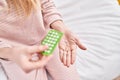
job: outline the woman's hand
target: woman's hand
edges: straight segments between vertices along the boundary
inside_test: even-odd
[[[8,57],[7,58],[12,61],[13,61],[19,65],[25,72],[29,72],[35,69],[41,68],[45,66],[48,61],[50,60],[51,56],[44,56],[40,53],[43,51],[49,48],[46,46],[19,46],[21,47],[7,48],[7,50],[8,54],[7,52]]]
[[[78,37],[71,32],[64,24],[62,21],[55,21],[55,22],[51,24],[51,28],[52,28],[56,30],[60,31],[64,33],[64,37],[63,35],[62,39],[59,44],[59,49],[60,53],[59,51],[60,59],[64,65],[68,67],[75,62],[76,57],[76,53],[77,45],[80,49],[85,50],[86,50],[86,47],[83,46],[80,41]]]
[[[67,30],[64,32],[64,35],[61,41],[60,42],[59,46],[60,52],[60,58],[64,65],[68,67],[75,62],[76,56],[77,45],[80,49],[85,50],[87,49],[81,44],[81,43],[78,37],[74,35],[71,31]]]

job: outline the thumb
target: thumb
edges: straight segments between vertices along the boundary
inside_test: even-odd
[[[84,47],[77,36],[75,40],[76,42],[76,44],[80,49],[85,50],[87,49],[85,46]]]
[[[48,49],[48,46],[42,45],[38,46],[31,46],[28,48],[28,52],[31,53],[40,52],[44,51]]]

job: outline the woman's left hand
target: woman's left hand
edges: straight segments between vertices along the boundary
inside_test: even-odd
[[[80,41],[78,37],[71,32],[65,25],[62,21],[56,21],[51,24],[51,28],[52,28],[59,31],[64,33],[64,34],[62,38],[62,39],[59,44],[59,51],[60,59],[64,65],[68,67],[74,63],[76,58],[76,55],[77,45],[80,49],[85,50],[86,50],[86,47],[83,46]]]
[[[67,30],[65,32],[64,30],[64,35],[62,39],[59,44],[59,49],[60,53],[59,51],[60,59],[64,65],[68,67],[75,62],[76,56],[77,45],[80,49],[85,50],[87,49],[81,44],[81,43],[78,37],[74,35],[71,31]]]

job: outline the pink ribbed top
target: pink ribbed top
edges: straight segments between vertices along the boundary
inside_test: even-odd
[[[22,45],[35,45],[40,44],[41,39],[43,38],[46,33],[47,29],[49,29],[50,24],[55,21],[57,20],[61,20],[61,16],[60,15],[56,9],[54,4],[52,0],[41,0],[41,1],[42,11],[40,7],[38,7],[36,12],[32,12],[32,13],[29,17],[25,18],[22,14],[22,13],[18,16],[19,15],[15,14],[14,10],[10,11],[12,12],[8,14],[7,10],[6,6],[7,8],[6,0],[0,0],[0,47],[10,47]],[[34,80],[36,72],[34,71],[28,74],[26,74],[22,71],[20,67],[18,66],[13,62],[9,61],[5,61],[0,59],[0,63],[2,63],[2,65],[7,74],[10,79],[11,80]],[[47,77],[45,73],[46,73],[45,69],[40,69],[37,75],[38,76],[36,80],[47,80]]]
[[[42,11],[40,7],[36,8],[38,9],[37,12],[33,12],[29,17],[25,18],[22,14],[18,16],[19,15],[15,14],[14,9],[9,15],[7,11],[7,10],[6,6],[7,7],[5,0],[0,0],[0,46],[5,45],[6,45],[6,43],[10,45],[13,43],[11,42],[15,43],[14,46],[16,43],[20,43],[29,45],[33,45],[41,41],[41,40],[45,33],[45,29],[47,29],[50,25],[50,24],[56,20],[61,19],[61,17],[57,10],[56,9],[54,4],[52,0],[41,0]]]

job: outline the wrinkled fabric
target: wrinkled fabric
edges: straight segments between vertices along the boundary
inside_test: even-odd
[[[120,6],[117,1],[118,0],[64,0],[66,1],[55,0],[55,2],[64,19],[65,22],[72,31],[78,35],[81,42],[82,43],[87,47],[87,50],[85,51],[78,49],[77,54],[77,61],[76,59],[77,70],[79,73],[81,79],[79,80],[111,80],[120,75]]]

